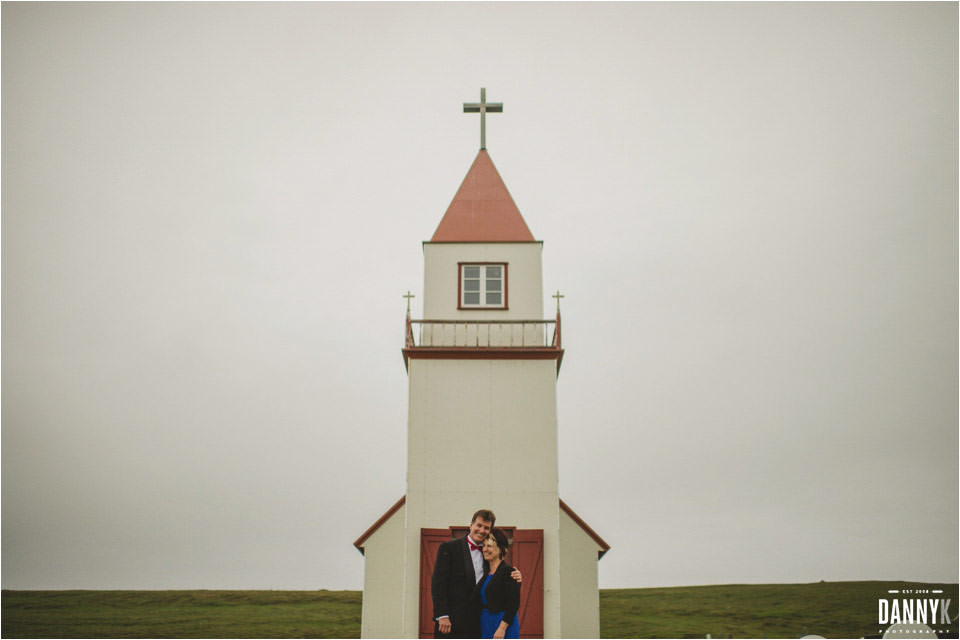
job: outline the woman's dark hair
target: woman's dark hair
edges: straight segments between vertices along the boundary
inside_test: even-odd
[[[506,553],[510,546],[510,542],[507,536],[502,529],[494,529],[489,533],[494,539],[500,550],[500,557],[501,561],[505,557]]]

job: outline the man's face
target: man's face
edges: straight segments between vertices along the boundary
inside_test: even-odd
[[[477,517],[470,526],[469,535],[476,544],[482,544],[487,537],[491,529],[491,522]]]

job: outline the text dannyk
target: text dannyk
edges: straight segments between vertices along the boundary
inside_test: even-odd
[[[949,624],[950,620],[948,614],[950,599],[908,599],[894,600],[879,599],[879,624],[913,623],[936,624]],[[939,623],[937,618],[939,612]]]

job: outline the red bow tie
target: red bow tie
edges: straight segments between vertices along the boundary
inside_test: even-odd
[[[474,550],[481,550],[482,552],[482,545],[477,545],[472,542],[473,541],[469,539],[467,540],[471,551]]]

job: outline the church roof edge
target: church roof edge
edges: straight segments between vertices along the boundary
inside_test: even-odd
[[[598,561],[610,549],[610,545],[606,542],[561,499],[559,501],[560,508],[596,542],[601,548],[598,554]]]
[[[364,545],[369,537],[371,536],[405,504],[406,498],[405,494],[391,507],[372,525],[352,544],[364,555]]]
[[[439,241],[431,240],[426,240],[421,243],[425,245],[430,244],[537,244],[544,245],[544,240],[506,240],[492,241],[470,240],[443,240]]]
[[[405,494],[372,525],[352,544],[363,554],[365,542],[405,504],[406,496]],[[598,559],[602,557],[611,547],[584,521],[561,499],[559,499],[559,507],[563,511],[589,536],[594,540],[600,548],[598,555]]]

